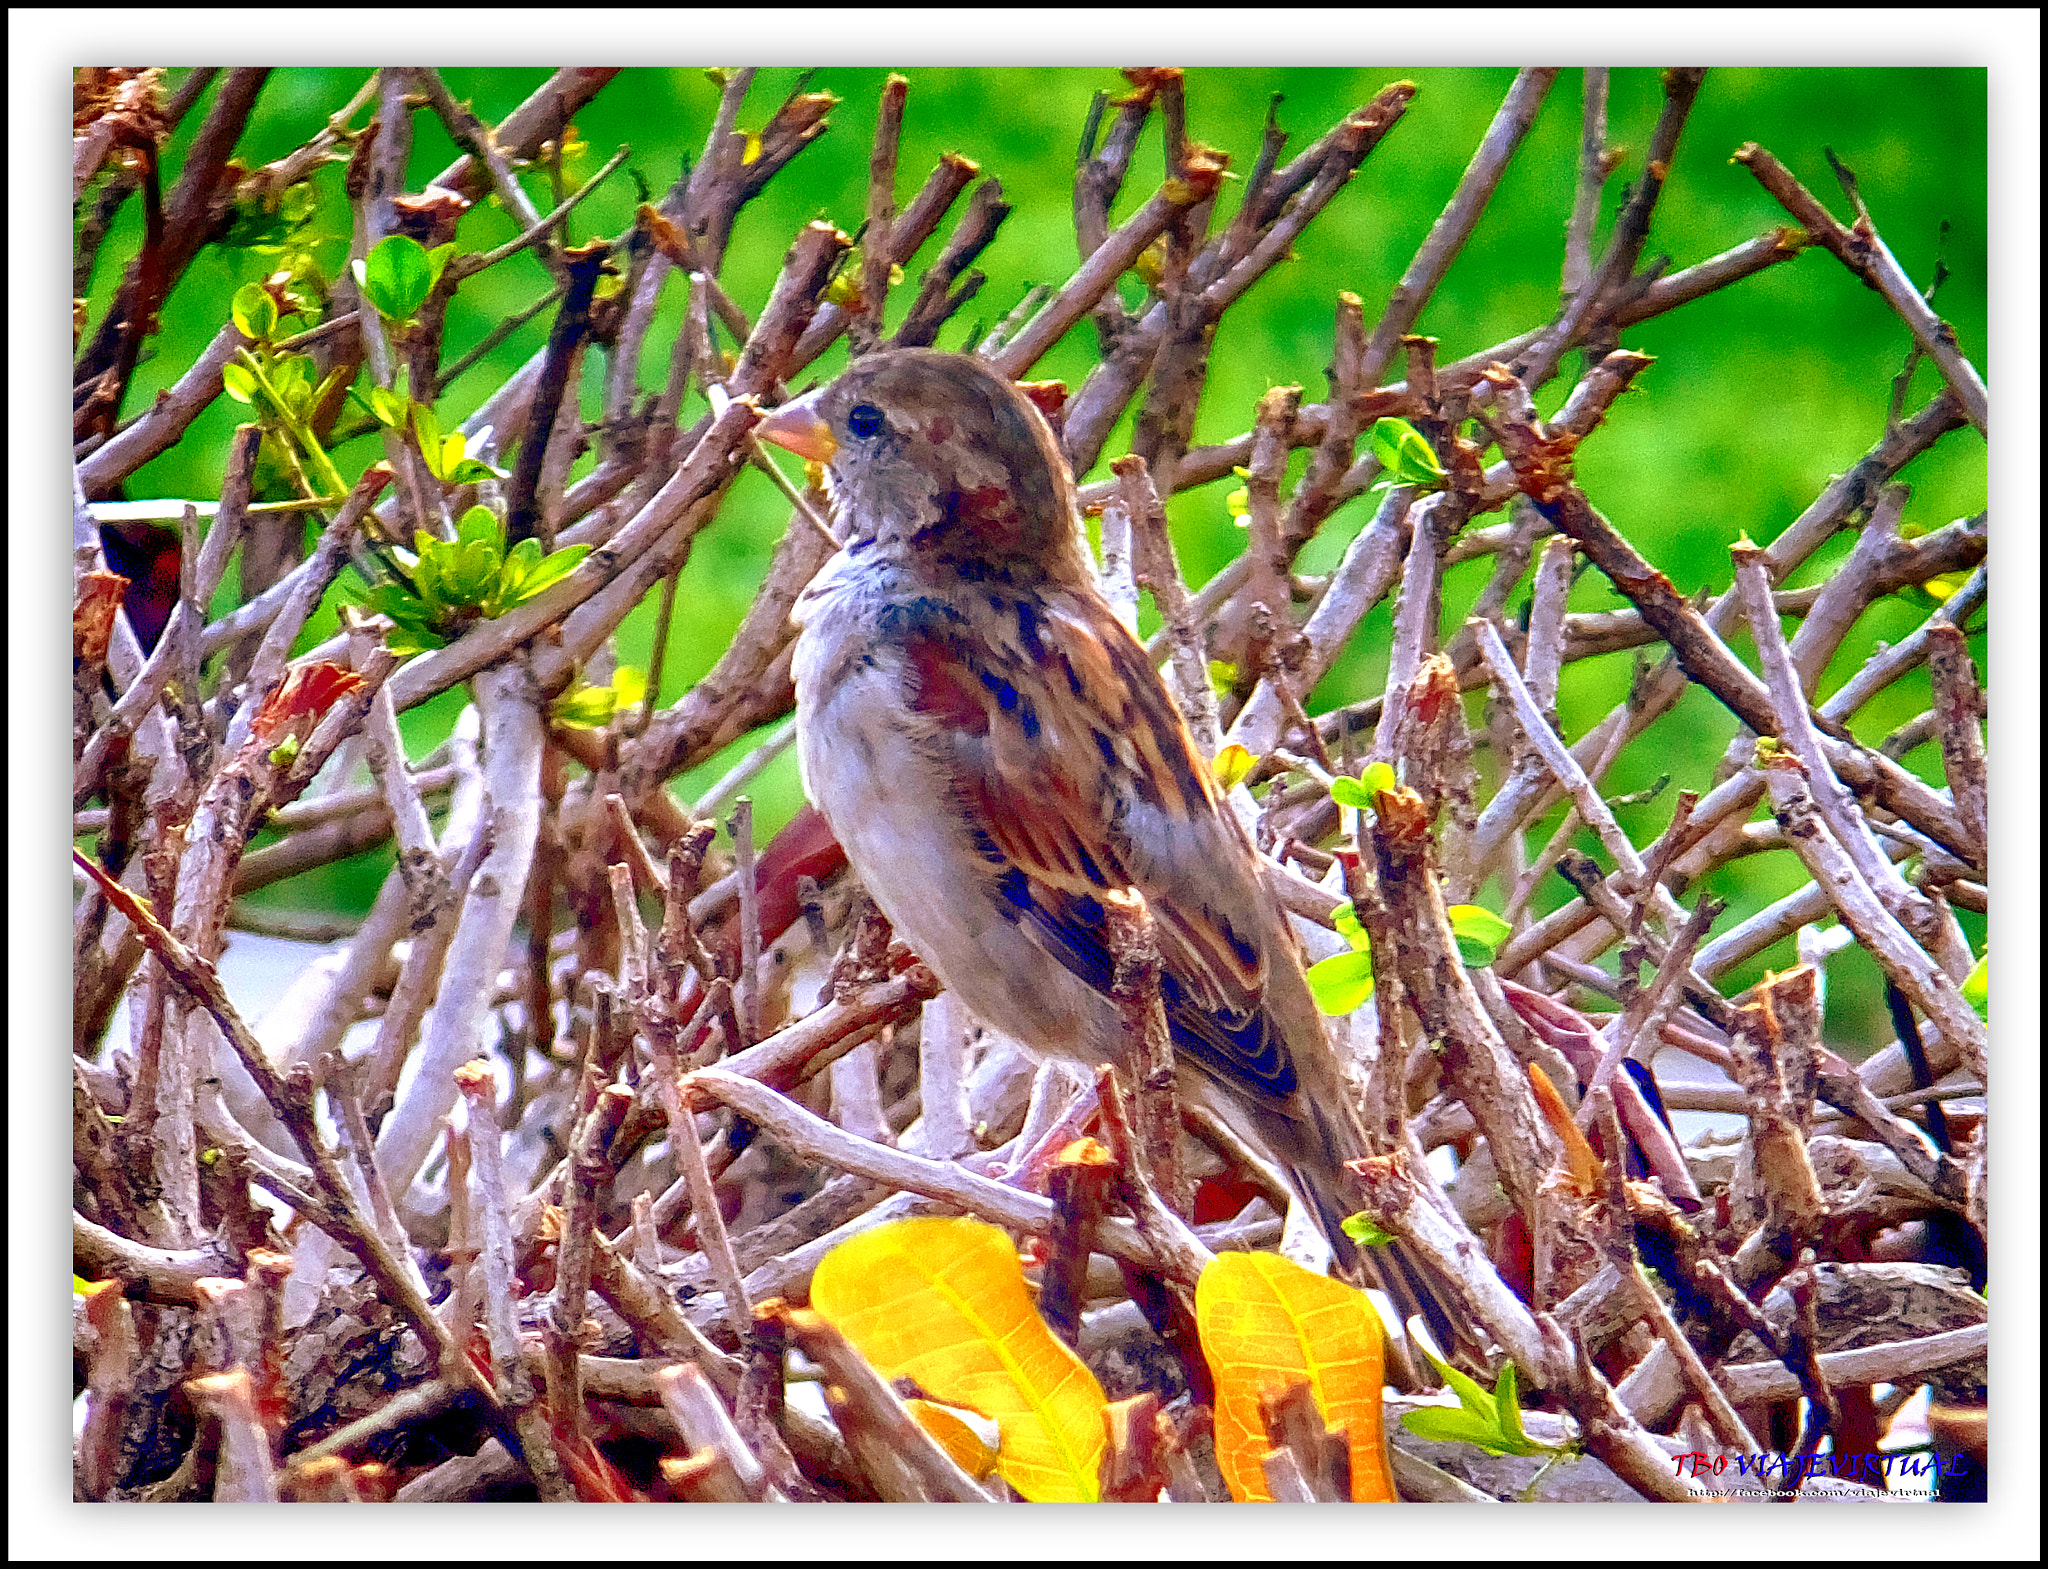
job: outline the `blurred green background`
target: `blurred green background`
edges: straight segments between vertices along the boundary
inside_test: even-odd
[[[1628,333],[1623,343],[1657,358],[1581,454],[1577,472],[1589,498],[1685,591],[1729,581],[1727,546],[1743,534],[1766,543],[1878,439],[1909,338],[1883,300],[1819,249]],[[1986,378],[1987,74],[1975,69],[1711,70],[1688,121],[1645,254],[1692,266],[1788,220],[1731,154],[1747,140],[1771,150],[1840,217],[1853,216],[1827,165],[1827,147],[1855,172],[1882,236],[1918,285],[1932,280],[1938,246],[1950,272],[1936,305]],[[1507,69],[1258,69],[1194,69],[1187,78],[1188,133],[1250,169],[1270,101],[1295,153],[1394,80],[1418,84],[1408,113],[1283,262],[1225,317],[1194,439],[1211,443],[1245,431],[1262,391],[1289,382],[1322,399],[1337,291],[1361,295],[1369,325],[1452,192],[1514,77]],[[896,194],[905,202],[943,151],[974,158],[1016,208],[978,264],[990,280],[940,342],[959,347],[975,319],[997,320],[1036,282],[1059,283],[1076,263],[1070,199],[1076,145],[1093,94],[1126,86],[1110,69],[912,69]],[[1576,174],[1583,82],[1561,74],[1487,212],[1418,323],[1450,361],[1547,321],[1557,309],[1562,239]],[[703,147],[718,89],[699,69],[627,70],[578,115],[564,170],[572,189],[624,144],[632,157],[570,220],[575,241],[620,234],[633,220],[635,171],[658,197]],[[756,313],[799,226],[821,217],[852,233],[865,212],[867,159],[884,70],[823,68],[807,84],[840,96],[829,127],[739,218],[721,281],[747,312]],[[745,474],[683,572],[661,695],[670,702],[711,667],[757,589],[788,509],[759,475]],[[1706,789],[1735,722],[1697,690],[1623,755],[1602,790],[1637,791],[1668,771],[1673,792],[1619,815],[1639,843],[1663,827],[1676,788]],[[231,291],[274,267],[275,257],[209,247],[175,291],[124,413],[175,379],[224,321]],[[271,76],[236,156],[253,168],[308,139],[363,81],[361,70],[282,69]],[[1984,443],[1963,430],[1908,468],[1907,524],[1936,528],[1987,505]],[[227,436],[243,410],[223,400],[127,486],[130,498],[217,496]],[[449,309],[444,359],[452,360],[550,286],[529,252],[466,283]],[[1607,137],[1625,154],[1603,204],[1603,243],[1663,102],[1657,72],[1612,71]],[[1169,509],[1188,579],[1203,582],[1244,546],[1218,485],[1177,497]],[[259,900],[298,909],[362,910],[390,860],[376,853],[265,890]],[[1830,1036],[1847,1044],[1888,1037],[1875,967],[1852,951],[1831,964]],[[552,310],[526,325],[444,394],[441,423],[448,429],[544,344]],[[1372,694],[1383,683],[1390,607],[1380,608],[1311,700],[1313,710]],[[1806,880],[1788,853],[1735,861],[1708,881],[1736,920]],[[1559,708],[1573,739],[1626,692],[1630,655],[1569,666]],[[548,78],[547,70],[447,70],[449,87],[493,124]],[[1897,595],[1864,616],[1823,690],[1931,608]],[[347,212],[338,164],[315,176],[317,257],[330,279],[346,255]],[[94,329],[141,235],[133,201],[103,249],[89,298]],[[1866,707],[1855,729],[1872,743],[1928,706],[1924,674]],[[772,833],[802,799],[788,754],[750,785],[762,830]],[[685,301],[671,277],[639,373],[648,392],[662,382]],[[431,111],[415,115],[410,187],[416,190],[457,155]],[[1095,358],[1096,334],[1084,321],[1033,372],[1078,384]],[[1326,569],[1370,514],[1363,498],[1340,511],[1302,558],[1305,570]],[[1132,211],[1158,187],[1164,158],[1150,125],[1114,217]],[[440,740],[466,697],[455,691],[406,718],[415,757]],[[802,73],[774,68],[757,76],[741,125],[763,125]],[[459,244],[484,250],[515,232],[493,198],[465,218]],[[1453,628],[1490,570],[1485,560],[1453,570],[1443,598]],[[655,619],[651,600],[621,630],[620,658],[646,669]],[[691,801],[759,740],[749,736],[674,786]],[[1584,611],[1622,604],[1596,573],[1584,576],[1571,604]],[[593,354],[584,375],[584,414],[595,418],[606,366]],[[908,266],[891,325],[951,224]],[[211,98],[189,116],[165,158],[175,172]],[[1815,582],[1849,547],[1844,534],[1794,581]],[[1917,409],[1939,386],[1932,366],[1920,366],[1905,405]],[[367,438],[336,453],[349,476],[375,455]],[[1575,355],[1538,404],[1554,409],[1579,366]],[[1793,963],[1788,943],[1730,982]],[[1939,750],[1930,743],[1906,761],[1938,781]],[[541,210],[553,204],[545,172],[522,176]],[[1555,877],[1538,901],[1546,909],[1571,896]],[[1216,222],[1227,222],[1242,187],[1227,184]],[[332,604],[306,636],[333,630]]]

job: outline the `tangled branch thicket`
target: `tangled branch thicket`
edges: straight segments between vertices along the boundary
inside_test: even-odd
[[[739,213],[829,128],[833,97],[799,88],[755,132],[741,129],[753,72],[729,72],[700,158],[621,235],[573,245],[581,189],[561,179],[571,120],[616,73],[567,69],[493,127],[427,70],[383,69],[306,144],[252,171],[231,159],[268,72],[81,71],[73,136],[79,296],[126,202],[147,220],[109,309],[80,326],[74,393],[74,1223],[78,1496],[93,1499],[981,1497],[935,1446],[908,1443],[901,1397],[799,1305],[825,1252],[887,1217],[963,1211],[1038,1240],[1070,1333],[1114,1396],[1183,1403],[1114,1496],[1220,1493],[1188,1407],[1207,1380],[1174,1314],[1207,1257],[1279,1242],[1287,1192],[1261,1158],[1161,1086],[1090,1082],[968,1019],[863,900],[821,819],[807,810],[758,847],[742,790],[790,737],[790,605],[830,554],[819,494],[799,497],[751,610],[704,677],[659,703],[678,574],[744,468],[768,463],[749,431],[842,335],[854,355],[955,333],[1010,204],[969,158],[948,154],[899,207],[897,160],[909,83],[885,87],[859,241],[820,221],[793,235],[772,291],[738,299],[719,283]],[[1984,515],[1908,537],[1901,470],[1989,417],[1984,383],[1862,209],[1844,226],[1762,147],[1735,154],[1796,221],[1677,271],[1643,254],[1703,73],[1667,73],[1664,108],[1602,252],[1606,73],[1586,72],[1583,151],[1556,315],[1447,362],[1415,328],[1559,75],[1522,72],[1401,282],[1382,303],[1336,296],[1323,398],[1277,387],[1218,445],[1192,443],[1219,324],[1399,128],[1415,88],[1396,82],[1289,157],[1274,122],[1222,220],[1224,155],[1193,140],[1181,73],[1149,69],[1089,118],[1073,189],[1080,262],[972,340],[1013,379],[1085,321],[1100,352],[1079,384],[1034,389],[1084,477],[1135,407],[1130,448],[1080,494],[1100,523],[1103,585],[1134,622],[1146,587],[1162,622],[1152,642],[1201,744],[1236,771],[1272,885],[1317,957],[1349,951],[1332,911],[1349,898],[1375,958],[1375,1005],[1331,1022],[1376,1139],[1358,1206],[1458,1289],[1459,1363],[1487,1383],[1512,1358],[1534,1432],[1583,1449],[1544,1483],[1570,1497],[1696,1496],[1674,1455],[1874,1452],[1913,1393],[1932,1385],[1936,1445],[1983,1460],[1986,1037],[1959,911],[1989,898],[1982,694],[1969,643],[1986,588]],[[1651,361],[1623,346],[1631,329],[1794,259],[1820,246],[1887,300],[1941,380],[1765,545],[1739,544],[1718,590],[1686,597],[1576,482],[1573,462]],[[240,895],[393,841],[398,861],[365,917],[268,1018],[247,1018],[215,969]],[[446,435],[437,421],[449,300],[523,248],[552,274],[547,343]],[[170,293],[204,250],[248,224],[280,226],[286,258],[154,403],[131,409],[130,384]],[[1724,710],[1725,761],[1682,785],[1663,831],[1634,843],[1599,790],[1621,755],[1694,688]],[[144,528],[123,484],[225,393],[249,403],[218,500]],[[1197,590],[1182,583],[1162,501],[1242,468],[1249,548]],[[1851,1060],[1822,1042],[1823,966],[1848,941],[1881,969],[1897,1041]],[[345,162],[352,268],[319,278],[287,242],[315,174]],[[1100,1111],[1133,1221],[1086,1217],[1051,1168]],[[1389,595],[1394,634],[1383,688],[1311,715],[1303,702]],[[1575,739],[1557,729],[1560,688],[1598,654],[1647,650],[1624,701]],[[1701,880],[1737,856],[1796,856],[1805,885],[1729,923]],[[1396,1435],[1395,1479],[1409,1498],[1473,1497],[1466,1451]],[[346,568],[424,608],[412,628],[352,608],[316,647],[306,629]],[[1913,591],[1932,611],[1844,676],[1835,657],[1874,602]],[[1932,707],[1874,747],[1851,728],[1866,704],[1925,666]],[[621,621],[652,598],[661,620],[647,697],[613,677]],[[1484,965],[1463,962],[1447,910],[1493,891],[1510,930]],[[416,118],[438,119],[465,154],[417,191],[404,177]],[[1301,551],[1356,497],[1372,514],[1326,574],[1299,570]],[[756,731],[756,750],[692,809],[670,783]],[[466,684],[455,727],[414,758],[400,717]],[[466,248],[464,213],[494,195],[521,231],[496,252]],[[1339,809],[1329,783],[1383,763],[1401,778],[1365,812]],[[1728,996],[1733,969],[1796,932],[1802,963]],[[828,1368],[831,1419],[790,1398],[792,1347]],[[1155,123],[1166,176],[1111,221]],[[1566,594],[1588,565],[1629,607],[1572,613]],[[1668,1112],[1724,1112],[1740,1131],[1680,1141]],[[1819,583],[1787,584],[1841,530],[1856,544]],[[1470,604],[1443,605],[1450,567],[1492,563]],[[1423,469],[1382,473],[1400,442],[1390,419],[1420,434]],[[650,337],[664,289],[689,301],[673,343]],[[204,112],[181,168],[158,165],[180,120]],[[345,476],[328,453],[366,434],[381,453]],[[1554,868],[1578,896],[1544,915],[1535,892]],[[1413,1356],[1395,1362],[1410,1405],[1435,1377]],[[1943,785],[1899,761],[1935,739]],[[1274,1445],[1319,1474],[1298,1421]],[[1670,1047],[1727,1076],[1674,1077]],[[1570,390],[1548,420],[1532,397],[1561,376]]]

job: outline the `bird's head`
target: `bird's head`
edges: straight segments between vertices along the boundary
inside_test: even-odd
[[[1073,484],[1051,429],[1034,404],[1000,373],[973,356],[921,349],[900,349],[869,355],[835,381],[775,409],[756,429],[757,435],[825,466],[842,537],[850,550],[874,548],[918,573],[953,572],[1011,580],[1032,574],[1070,581],[1088,581],[1078,542]]]

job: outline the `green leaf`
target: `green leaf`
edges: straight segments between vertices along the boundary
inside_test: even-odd
[[[1318,1011],[1327,1016],[1339,1016],[1353,1012],[1369,1000],[1373,993],[1372,956],[1369,950],[1338,954],[1310,966],[1307,975]]]
[[[236,363],[229,363],[223,367],[222,374],[223,388],[232,399],[245,404],[255,403],[258,386],[255,376],[247,367]]]
[[[543,558],[542,546],[537,539],[529,537],[520,541],[507,553],[501,566],[491,602],[486,607],[486,614],[494,617],[511,605],[518,603],[526,582]],[[472,512],[484,509],[473,507]]]
[[[1436,1407],[1404,1414],[1402,1420],[1412,1433],[1427,1440],[1471,1443],[1494,1456],[1552,1454],[1562,1452],[1558,1447],[1539,1444],[1528,1438],[1521,1422],[1513,1362],[1505,1363],[1492,1393],[1424,1348],[1424,1352],[1460,1400],[1461,1410]]]
[[[414,403],[411,407],[413,430],[421,452],[429,469],[436,478],[444,478],[438,466],[442,447],[442,441],[438,418],[428,405]]]
[[[1917,587],[1920,593],[1936,604],[1944,604],[1965,586],[1973,574],[1974,569],[1965,569],[1951,573],[1936,575]]]
[[[1369,940],[1366,931],[1356,914],[1352,901],[1346,901],[1331,912],[1332,921],[1338,933],[1346,938],[1354,950],[1367,951]]]
[[[1258,760],[1242,744],[1233,742],[1221,748],[1212,762],[1212,771],[1220,786],[1227,791],[1233,789],[1251,773]]]
[[[1374,457],[1389,476],[1393,475],[1399,462],[1401,435],[1413,429],[1406,422],[1393,419],[1380,419],[1370,434],[1370,444]]]
[[[427,253],[430,278],[430,294],[432,288],[438,286],[449,262],[456,253],[457,247],[452,241],[435,248]]]
[[[366,258],[355,263],[355,273],[364,296],[381,315],[393,321],[408,321],[416,314],[432,290],[437,277],[424,247],[407,235],[391,235],[379,243]]]
[[[460,544],[447,574],[447,595],[452,604],[465,607],[479,607],[485,602],[494,587],[502,557],[495,542],[480,540]]]
[[[556,551],[534,566],[520,586],[517,596],[504,601],[504,609],[531,600],[547,588],[571,574],[589,552],[591,547],[585,543]]]
[[[826,301],[850,313],[858,313],[863,307],[860,289],[858,267],[850,264],[843,266],[828,282],[825,292]]]
[[[297,354],[277,356],[269,366],[270,381],[286,413],[295,418],[303,418],[310,412],[314,385],[313,366],[309,357]]]
[[[278,322],[278,311],[275,299],[261,283],[249,283],[237,290],[231,300],[231,316],[237,328],[245,337],[258,342],[267,342]]]
[[[1974,966],[1961,987],[1962,996],[1978,1013],[1981,1019],[1988,1024],[1988,951]]]
[[[1332,779],[1329,793],[1336,804],[1362,810],[1373,810],[1372,799],[1359,781],[1349,776],[1340,775]]]
[[[1513,932],[1510,924],[1492,912],[1475,905],[1453,905],[1448,912],[1462,962],[1469,967],[1483,967],[1492,963],[1499,949]]]
[[[487,506],[478,504],[467,508],[457,523],[457,540],[465,544],[480,541],[488,542],[502,553],[504,538],[504,526],[495,513]]]
[[[1444,472],[1430,444],[1415,427],[1403,420],[1385,418],[1376,423],[1371,436],[1372,449],[1384,472],[1394,483],[1436,486],[1443,482]]]
[[[621,665],[615,671],[612,686],[616,699],[616,708],[623,709],[639,706],[645,700],[647,689],[647,674],[635,666]]]
[[[445,571],[454,547],[436,539],[424,530],[418,530],[415,537],[415,547],[419,555],[413,567],[413,583],[418,596],[431,618],[437,618],[449,608],[445,588]]]
[[[1384,1230],[1365,1213],[1361,1212],[1344,1217],[1340,1222],[1341,1228],[1348,1237],[1364,1246],[1385,1246],[1397,1240],[1392,1234]]]
[[[1377,762],[1368,766],[1357,779],[1340,775],[1331,782],[1331,796],[1337,804],[1363,810],[1377,811],[1375,797],[1381,792],[1394,790],[1399,784],[1393,767],[1385,762]]]
[[[579,686],[563,694],[550,706],[550,716],[555,723],[569,728],[586,729],[602,728],[611,719],[615,705],[615,695],[610,687]]]
[[[369,610],[387,617],[400,627],[415,632],[424,633],[430,630],[426,609],[417,598],[397,584],[383,584],[369,590],[362,601]]]
[[[401,394],[380,386],[372,386],[369,396],[371,411],[379,423],[387,428],[395,430],[402,429],[409,421],[409,401]]]
[[[619,666],[609,686],[578,686],[565,693],[551,706],[550,713],[555,722],[573,728],[597,728],[609,722],[614,715],[638,706],[644,699],[646,688],[646,675],[633,666]]]
[[[503,479],[507,477],[507,471],[496,467],[476,458],[464,456],[449,468],[445,478],[449,484],[473,483],[492,478]],[[449,437],[451,441],[461,439],[457,437]]]
[[[387,647],[391,653],[401,656],[408,656],[433,650],[445,646],[443,639],[430,632],[421,632],[401,627],[387,638]]]

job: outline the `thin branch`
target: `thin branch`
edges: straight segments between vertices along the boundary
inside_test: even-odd
[[[97,500],[116,494],[122,482],[151,459],[175,445],[222,391],[222,371],[252,344],[231,321],[220,330],[173,385],[153,403],[147,412],[79,461],[78,476],[87,496]]]
[[[1583,108],[1578,180],[1565,240],[1562,291],[1567,300],[1580,294],[1590,281],[1592,270],[1592,235],[1599,216],[1600,197],[1614,166],[1606,143],[1609,69],[1601,67],[1583,70]]]
[[[952,1162],[929,1160],[854,1137],[764,1086],[720,1068],[704,1068],[687,1075],[684,1088],[724,1103],[760,1126],[793,1154],[826,1162],[901,1190],[937,1199],[1012,1229],[1048,1235],[1056,1221],[1052,1202],[973,1173]],[[1146,1268],[1165,1268],[1154,1247],[1129,1223],[1106,1218],[1098,1235],[1104,1250]]]
[[[1366,346],[1357,381],[1361,388],[1375,387],[1403,338],[1412,331],[1421,311],[1470,236],[1530,128],[1559,71],[1551,68],[1523,68],[1517,75],[1452,196],[1389,297],[1387,307]]]
[[[1855,275],[1882,295],[1907,325],[1917,346],[1940,367],[1945,380],[1980,433],[1988,435],[1988,395],[1981,376],[1958,348],[1952,327],[1935,315],[1923,293],[1916,289],[1864,214],[1847,230],[1767,151],[1751,141],[1734,153],[1733,161],[1746,167],[1817,242],[1832,253]]]
[[[1477,620],[1470,623],[1497,690],[1513,706],[1523,732],[1572,799],[1583,820],[1593,828],[1618,865],[1637,886],[1643,885],[1645,869],[1640,857],[1615,820],[1610,809],[1552,729],[1527,688],[1492,623]]]
[[[1150,244],[1186,210],[1213,195],[1223,171],[1218,165],[1202,167],[1196,177],[1159,192],[1109,237],[1017,335],[1005,343],[991,359],[996,369],[1010,379],[1019,379],[1131,267]]]
[[[1939,1028],[1981,1080],[1987,1076],[1988,1041],[1982,1023],[1959,993],[1956,982],[1928,957],[1876,896],[1831,834],[1817,810],[1797,759],[1788,753],[1766,761],[1763,771],[1781,827],[1817,886],[1824,889],[1834,908],[1885,972]]]

